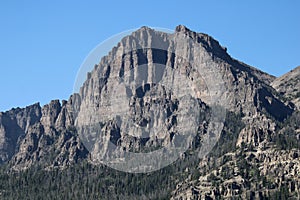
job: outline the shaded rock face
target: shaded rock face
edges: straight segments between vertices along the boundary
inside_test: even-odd
[[[71,95],[68,101],[55,100],[42,107],[38,103],[22,109],[18,108],[0,114],[0,163],[8,162],[13,170],[21,170],[37,164],[47,169],[66,166],[88,158],[89,152],[104,158],[114,150],[114,157],[125,152],[149,152],[165,146],[173,146],[179,141],[184,141],[184,146],[202,141],[209,129],[210,116],[215,104],[220,105],[225,109],[239,115],[244,126],[238,132],[233,149],[253,148],[255,152],[250,151],[244,154],[249,160],[250,165],[256,162],[259,173],[265,176],[272,170],[276,176],[284,176],[279,171],[285,169],[287,174],[294,174],[299,167],[299,156],[292,163],[290,155],[299,155],[296,150],[276,152],[271,144],[278,133],[284,135],[286,129],[279,126],[285,119],[294,114],[298,104],[299,68],[277,79],[270,75],[236,60],[227,55],[227,49],[221,46],[218,41],[205,34],[193,32],[180,24],[171,35],[144,27],[124,38],[90,72],[79,93]],[[240,161],[240,156],[237,150],[220,156],[218,169],[210,168],[210,161],[205,158],[198,164],[208,171],[202,171],[198,180],[187,179],[186,183],[180,183],[172,195],[173,199],[192,199],[201,197],[206,198],[221,196],[243,195],[251,198],[269,195],[267,189],[265,194],[249,190],[248,180],[244,175]],[[288,176],[292,181],[278,180],[277,186],[283,184],[290,184],[290,190],[299,191],[299,183],[296,178]],[[211,173],[223,181],[218,187],[210,183]],[[183,134],[187,128],[198,136],[190,138]],[[291,132],[296,132],[300,129],[295,126]],[[223,161],[225,156],[230,157],[229,161]],[[157,132],[156,127],[164,127]],[[285,162],[280,166],[278,162]]]
[[[24,137],[31,126],[38,122],[41,117],[41,109],[38,103],[27,107],[24,109],[14,109],[9,111],[5,113],[0,113],[0,135],[1,139],[0,144],[0,162],[2,163],[10,160],[13,155],[18,151],[18,146],[22,137]]]
[[[298,66],[298,67],[294,69],[280,77],[279,77],[272,82],[271,84],[279,93],[285,97],[284,101],[288,102],[292,101],[299,110],[300,104],[300,66]]]
[[[39,164],[45,167],[51,167],[59,165],[63,167],[79,159],[86,158],[88,153],[77,137],[75,135],[75,130],[72,129],[73,120],[70,113],[67,110],[67,103],[65,100],[61,106],[59,100],[55,100],[41,108],[39,104],[34,104],[23,109],[17,108],[1,114],[1,157],[1,163],[9,161],[12,168],[16,170],[25,169],[33,165]]]

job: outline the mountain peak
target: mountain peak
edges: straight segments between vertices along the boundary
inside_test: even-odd
[[[153,29],[147,26],[143,26],[141,27],[136,31],[146,31],[153,30]]]
[[[132,34],[139,34],[143,32],[155,32],[155,29],[148,26],[141,26],[141,27],[134,31],[133,32]]]
[[[186,33],[190,32],[193,33],[197,33],[191,30],[185,26],[180,24],[181,25],[176,26],[175,31],[176,32]],[[146,31],[153,30],[154,32],[154,29],[148,26],[141,26],[140,28],[135,31],[135,32],[142,31]]]
[[[183,25],[178,25],[175,29],[176,32],[181,32],[185,33],[188,32],[192,32],[190,29]]]

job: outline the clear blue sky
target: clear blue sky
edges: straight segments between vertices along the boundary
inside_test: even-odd
[[[300,1],[294,0],[279,1],[263,0],[240,1],[224,0],[172,1],[98,1],[37,1],[12,0],[0,2],[0,106],[0,112],[15,107],[23,107],[40,101],[42,105],[53,99],[68,99],[72,91],[77,72],[81,64],[90,51],[102,41],[113,35],[126,30],[145,26],[168,28],[173,30],[179,24],[183,24],[193,30],[210,34],[223,45],[227,47],[230,54],[235,58],[276,76],[282,75],[300,64]]]

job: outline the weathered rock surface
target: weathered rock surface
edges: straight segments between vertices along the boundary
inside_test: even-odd
[[[64,167],[76,161],[87,157],[87,151],[75,135],[75,131],[72,127],[73,121],[71,114],[67,110],[67,102],[63,101],[62,106],[59,100],[55,100],[41,108],[39,104],[34,104],[23,109],[17,108],[1,114],[1,157],[1,162],[9,162],[13,170],[19,170],[24,169],[37,164],[46,167],[52,167],[57,166]]]
[[[194,98],[203,100],[207,105],[220,104],[231,111],[240,112],[245,115],[244,119],[247,124],[239,140],[239,144],[243,142],[250,142],[250,138],[254,138],[253,134],[260,134],[260,141],[253,141],[257,145],[263,141],[268,131],[274,133],[274,122],[265,115],[273,116],[277,120],[282,121],[292,113],[292,109],[284,104],[278,97],[276,91],[268,85],[275,78],[260,71],[231,58],[223,47],[218,42],[208,35],[194,32],[183,26],[177,26],[174,35],[155,31],[147,27],[143,27],[125,38],[106,56],[102,60],[88,76],[79,94],[81,102],[77,120],[79,126],[96,123],[102,120],[98,117],[110,118],[130,105],[137,105],[136,99],[126,99],[126,94],[121,94],[121,98],[111,93],[122,91],[130,92],[151,107],[153,103],[149,97],[139,97],[138,90],[143,86],[140,80],[145,80],[149,83],[155,83],[154,78],[158,78],[154,71],[159,71],[160,65],[166,66],[159,78],[165,80],[174,79],[171,83],[164,83],[165,88],[172,88],[173,92],[180,90],[177,94],[171,95],[170,91],[163,91],[163,88],[150,84],[148,90],[157,92],[156,96],[160,96],[167,100],[173,101],[184,92],[188,93]],[[142,110],[138,111],[133,107],[136,120],[148,120],[137,116],[140,112],[146,116],[150,114],[145,112],[146,105],[139,105]],[[159,123],[163,123],[157,114],[152,121]],[[187,81],[191,82],[192,88],[189,84],[183,85]],[[184,82],[179,79],[183,77],[187,78]],[[136,135],[142,135],[135,130]],[[142,74],[146,70],[148,74]],[[106,106],[110,103],[114,106]],[[260,128],[265,130],[259,132]],[[180,76],[175,75],[180,72]],[[126,84],[131,86],[126,88]],[[128,112],[130,108],[124,112]]]

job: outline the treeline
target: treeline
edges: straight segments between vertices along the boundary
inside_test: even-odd
[[[84,162],[80,164],[75,165],[63,170],[55,169],[48,171],[33,167],[21,172],[15,173],[7,173],[6,169],[2,168],[0,175],[0,199],[10,199],[14,200],[19,199],[75,199],[130,199],[139,199],[144,196],[150,198],[161,199],[168,198],[171,190],[175,188],[175,179],[172,175],[174,170],[173,167],[166,168],[159,171],[147,174],[131,174],[117,171],[104,166],[94,166],[88,163]]]

